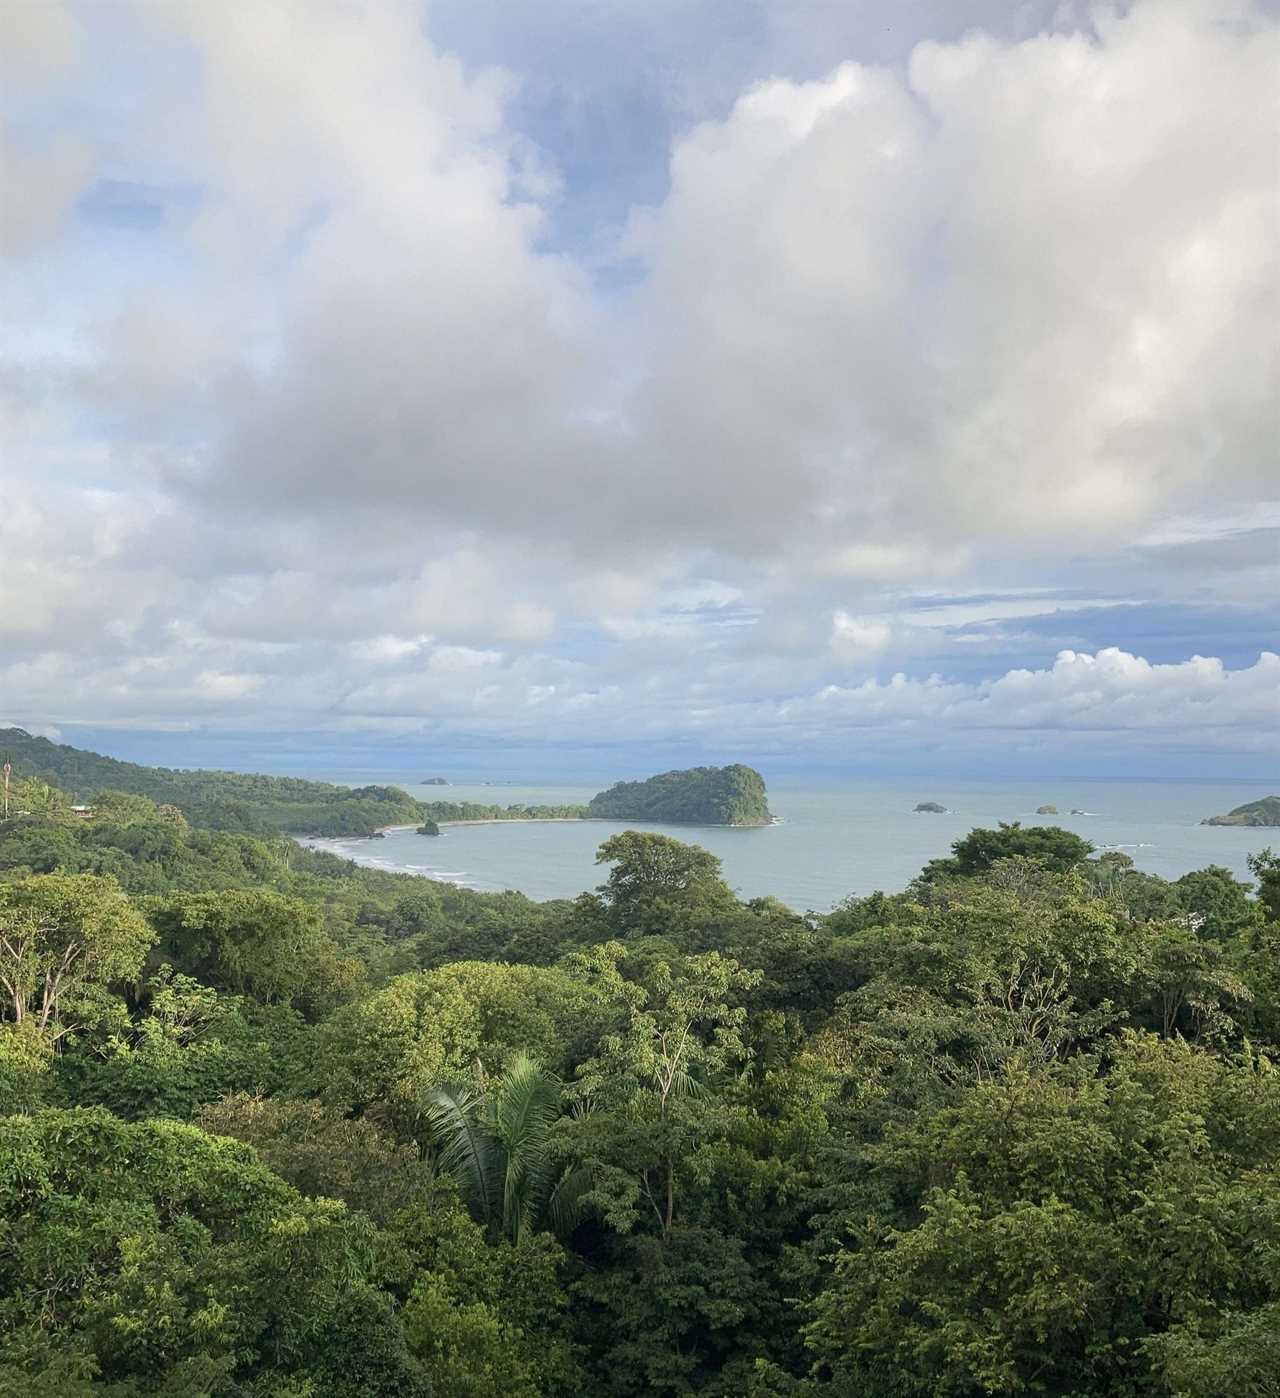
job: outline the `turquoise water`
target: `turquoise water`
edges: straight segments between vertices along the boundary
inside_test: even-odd
[[[769,782],[770,806],[780,822],[770,827],[746,829],[651,825],[640,826],[703,846],[722,858],[724,877],[742,898],[771,894],[797,910],[824,911],[851,894],[901,890],[929,859],[947,854],[951,843],[975,826],[1007,821],[1061,825],[1101,846],[1122,848],[1142,870],[1171,878],[1214,862],[1248,878],[1246,856],[1268,846],[1280,849],[1280,830],[1202,827],[1199,820],[1280,789],[1280,781],[1245,783],[1038,780],[993,782],[855,781],[827,785]],[[422,837],[411,830],[391,831],[382,840],[342,839],[307,842],[373,867],[415,873],[485,891],[516,889],[536,899],[572,897],[599,884],[605,871],[593,863],[597,845],[628,822],[503,823],[445,827],[438,838]],[[607,782],[584,786],[470,784],[433,787],[397,782],[422,800],[471,800],[489,804],[585,802]],[[915,803],[933,799],[949,808],[946,815],[914,814]],[[1040,804],[1056,804],[1058,817],[1035,816]],[[1073,807],[1089,814],[1070,816]]]

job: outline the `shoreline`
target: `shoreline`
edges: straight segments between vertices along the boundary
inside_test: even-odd
[[[770,828],[781,823],[781,818],[776,816],[768,821],[745,823],[703,823],[606,817],[575,816],[571,817],[522,817],[506,818],[496,817],[461,819],[436,822],[438,827],[548,823],[603,823],[619,825],[662,825],[679,827],[684,829],[741,830]],[[386,834],[418,830],[419,826],[412,823],[382,826],[371,834],[318,835],[283,832],[296,841],[308,841],[370,840]]]
[[[644,820],[636,818],[598,817],[583,816],[579,817],[535,817],[462,819],[449,821],[437,821],[438,827],[496,824],[502,825],[536,823],[603,823],[629,825],[661,825],[676,826],[690,830],[703,829],[729,830],[734,829],[764,829],[780,822],[776,819],[763,822],[733,824],[729,823],[714,824],[710,823],[681,822],[668,820]],[[416,826],[398,826],[385,829],[416,829]]]

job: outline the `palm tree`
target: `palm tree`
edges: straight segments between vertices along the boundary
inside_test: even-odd
[[[434,1089],[428,1097],[423,1116],[437,1152],[437,1167],[455,1180],[473,1212],[492,1232],[517,1244],[530,1231],[546,1225],[562,1236],[570,1233],[580,1217],[582,1197],[593,1182],[587,1168],[558,1166],[551,1153],[551,1135],[561,1115],[562,1083],[528,1054],[519,1053],[496,1080],[475,1085],[453,1084]]]

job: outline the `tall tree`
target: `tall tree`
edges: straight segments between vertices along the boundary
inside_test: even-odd
[[[721,860],[703,848],[651,832],[625,831],[602,843],[597,852],[596,863],[613,865],[607,879],[599,890],[610,925],[621,935],[670,932],[672,924],[686,924],[691,917],[721,914],[734,906],[734,896],[721,877]]]
[[[112,878],[78,875],[39,875],[0,884],[0,986],[3,1016],[19,1024],[29,1021],[59,1039],[76,1027],[69,1008],[86,987],[137,977],[155,935]]]
[[[587,1122],[583,1140],[593,1143],[603,1169],[600,1201],[610,1221],[625,1231],[634,1223],[636,1203],[648,1204],[664,1239],[670,1236],[675,1215],[677,1164],[696,1134],[696,1121],[688,1108],[708,1091],[717,1076],[741,1064],[749,1055],[741,1034],[747,1011],[733,1000],[759,982],[761,973],[744,970],[737,962],[714,951],[673,964],[661,962],[650,968],[645,987],[631,987],[629,1018],[621,1032],[603,1037],[598,1054],[580,1066],[575,1094],[585,1105],[602,1109],[597,1123]],[[604,975],[620,978],[617,966],[626,953],[616,942],[594,953]]]

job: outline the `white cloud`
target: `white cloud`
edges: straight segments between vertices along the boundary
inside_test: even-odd
[[[832,621],[831,650],[839,659],[859,661],[873,658],[888,647],[893,634],[892,629],[886,621],[854,616],[839,610],[834,613]]]
[[[410,0],[354,10],[331,1],[276,0],[225,15],[201,2],[141,11],[200,56],[202,101],[178,125],[188,180],[207,189],[183,250],[199,270],[200,298],[159,288],[108,325],[113,395],[151,401],[166,381],[179,397],[203,378],[217,429],[176,476],[222,507],[400,515],[552,541],[617,559],[702,549],[871,580],[953,576],[973,564],[984,541],[1062,557],[1106,546],[1170,509],[1274,494],[1277,232],[1271,127],[1278,30],[1233,0],[1161,0],[1096,14],[1094,30],[917,46],[907,70],[845,63],[822,81],[766,81],[674,143],[669,197],[640,220],[648,276],[631,303],[594,303],[581,270],[544,247],[547,182],[524,179],[526,143],[507,122],[508,75],[468,74],[426,42]],[[252,288],[251,324],[226,313]]]
[[[404,638],[388,634],[383,634],[353,645],[354,654],[362,661],[381,662],[401,660],[420,651],[430,638]]]
[[[147,72],[84,69],[80,31],[52,1],[23,41],[31,58],[12,143],[26,185],[5,287],[19,315],[0,362],[7,416],[0,536],[0,701],[9,712],[111,722],[341,725],[612,739],[721,732],[820,746],[825,725],[936,723],[941,731],[1110,723],[1149,712],[1148,732],[1230,732],[1239,745],[1261,744],[1271,671],[1150,666],[1105,649],[1023,674],[1010,659],[1099,644],[1072,631],[1073,613],[1145,599],[1268,605],[1276,574],[1263,501],[1276,498],[1276,214],[1272,132],[1278,24],[1235,0],[1149,0],[1041,34],[919,45],[906,66],[843,62],[814,82],[777,78],[711,99],[696,83],[740,71],[726,57],[671,77],[677,106],[711,116],[673,139],[670,194],[632,220],[641,279],[627,291],[592,288],[594,265],[553,243],[559,179],[514,125],[518,75],[467,68],[425,37],[417,3],[272,0],[238,7],[140,2],[120,53],[145,55]],[[93,177],[137,188],[160,209],[149,234],[105,233],[65,214]],[[790,3],[772,8],[784,56],[817,49]],[[1000,647],[995,676],[974,680],[979,660]],[[1039,618],[1016,637],[993,623]]]
[[[657,370],[635,410],[666,490],[680,492],[696,521],[720,512],[722,545],[734,534],[754,548],[802,533],[807,548],[896,571],[893,550],[903,532],[944,550],[998,537],[1003,549],[1069,554],[1101,546],[1178,503],[1248,499],[1276,492],[1277,212],[1273,137],[1279,52],[1275,22],[1245,23],[1245,6],[1182,1],[1097,12],[1098,34],[1055,34],[1007,44],[977,34],[958,44],[917,47],[907,75],[846,63],[823,82],[769,81],[741,98],[727,119],[702,124],[675,147],[670,198],[644,225],[652,288],[643,312],[658,327]],[[706,464],[692,483],[683,478],[691,457]]]
[[[992,680],[967,684],[947,682],[936,676],[921,681],[898,674],[884,684],[873,679],[855,687],[828,686],[812,696],[784,703],[777,711],[782,722],[809,723],[819,718],[824,728],[875,726],[928,728],[936,737],[965,730],[1162,734],[1195,741],[1246,734],[1268,752],[1280,751],[1280,655],[1264,651],[1252,667],[1228,671],[1219,659],[1196,656],[1182,663],[1155,664],[1114,647],[1090,655],[1064,650],[1050,667],[1040,670],[1014,669]]]
[[[223,673],[206,669],[197,675],[195,681],[195,688],[202,696],[216,700],[238,700],[249,697],[262,687],[263,680],[261,676]]]

